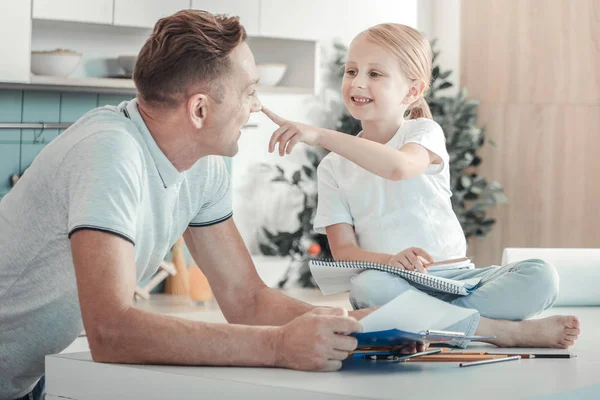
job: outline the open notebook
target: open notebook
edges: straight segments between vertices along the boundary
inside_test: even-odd
[[[405,279],[415,283],[437,291],[460,295],[467,295],[478,286],[481,279],[477,278],[459,281],[435,276],[430,274],[425,274],[418,272],[403,270],[390,266],[370,262],[356,261],[337,261],[325,259],[323,260],[311,260],[309,264],[311,272],[323,294],[332,294],[350,290],[351,284],[351,279],[355,276],[366,270],[377,270],[400,276]],[[455,266],[448,264],[438,264],[438,270],[443,270],[454,269]],[[472,268],[472,262],[467,264],[460,264],[460,269],[467,268]],[[428,268],[428,271],[433,272],[435,271]]]
[[[358,339],[358,347],[371,346],[395,346],[410,343],[441,343],[466,340],[479,341],[493,338],[493,336],[470,336],[462,332],[446,332],[445,329],[453,326],[457,323],[473,316],[477,311],[473,309],[464,308],[448,304],[440,308],[439,300],[418,291],[408,291],[401,294],[391,301],[360,320],[364,332],[351,334]]]

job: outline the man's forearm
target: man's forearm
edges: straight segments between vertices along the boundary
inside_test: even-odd
[[[271,325],[278,326],[285,325],[293,319],[310,311],[316,307],[292,298],[275,289],[265,287],[255,294],[253,305],[248,305],[248,311],[239,315],[232,323],[252,325]]]
[[[259,298],[257,305],[257,311],[255,316],[245,321],[235,322],[240,323],[257,325],[283,325],[295,318],[315,308],[314,306],[302,302],[285,295],[277,290],[267,288]],[[359,310],[349,311],[347,315],[359,320],[376,309],[373,308]]]
[[[137,363],[224,366],[228,365],[249,366],[274,366],[277,358],[278,328],[262,326],[250,326],[204,323],[150,313],[130,307],[128,310],[113,318],[111,322],[104,322],[96,329],[86,327],[91,351],[95,361],[113,363]]]

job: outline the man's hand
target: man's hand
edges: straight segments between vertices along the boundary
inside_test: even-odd
[[[286,325],[280,328],[278,339],[275,366],[300,370],[313,371],[332,371],[339,370],[342,365],[342,361],[348,357],[349,353],[356,349],[357,339],[346,335],[356,332],[362,332],[362,327],[358,321],[353,318],[347,316],[347,310],[340,308],[317,308],[293,320]]]
[[[414,343],[407,345],[403,346],[398,350],[402,354],[411,354],[424,351],[428,348],[428,344],[418,344]],[[352,311],[349,312],[349,315],[359,320],[360,320],[368,315],[381,307],[374,307],[372,308],[365,308]]]
[[[289,121],[279,116],[263,106],[261,111],[275,123],[280,127],[273,133],[269,143],[269,152],[274,152],[276,143],[279,143],[279,153],[281,157],[285,154],[290,154],[293,148],[297,143],[302,142],[312,146],[318,145],[321,132],[320,128],[300,123]]]
[[[406,345],[401,348],[400,351],[401,354],[413,354],[417,352],[421,352],[425,351],[428,347],[428,344],[418,344],[414,343],[412,344]]]
[[[417,270],[422,273],[427,273],[426,266],[423,262],[423,259],[431,263],[434,261],[431,255],[421,248],[411,247],[393,256],[388,260],[387,264],[394,267],[411,271]]]

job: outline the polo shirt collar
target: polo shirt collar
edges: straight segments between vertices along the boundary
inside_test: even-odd
[[[137,99],[134,99],[127,103],[126,109],[129,115],[129,117],[137,127],[153,159],[161,179],[165,188],[169,187],[177,182],[181,179],[182,173],[179,172],[165,155],[159,147],[147,127],[138,109]]]

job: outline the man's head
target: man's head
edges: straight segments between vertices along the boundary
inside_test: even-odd
[[[186,128],[192,135],[195,145],[202,147],[204,153],[232,156],[236,153],[240,128],[247,122],[250,112],[259,111],[261,107],[255,92],[258,76],[252,53],[245,42],[246,33],[238,18],[213,15],[205,11],[185,10],[158,21],[153,32],[142,48],[138,56],[133,78],[137,87],[140,100],[154,109],[175,112],[184,119]]]

